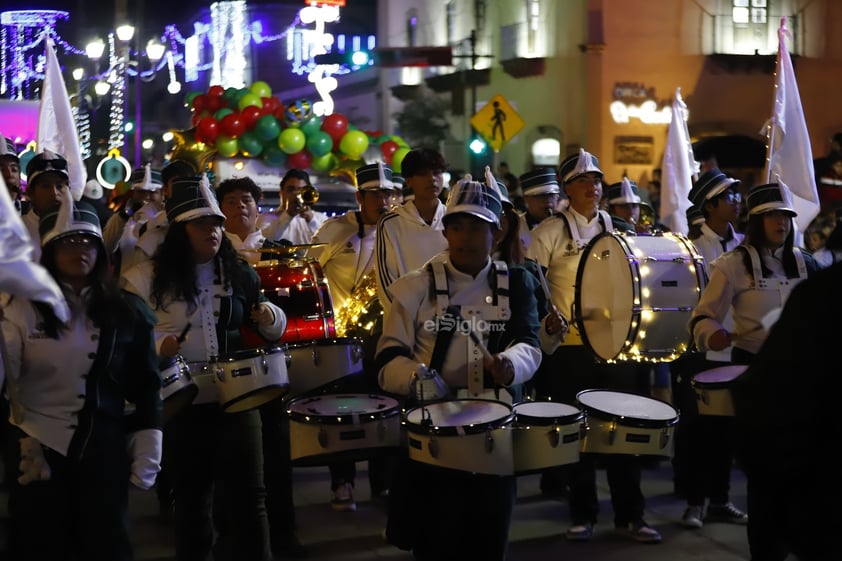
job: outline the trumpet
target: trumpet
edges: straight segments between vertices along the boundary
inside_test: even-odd
[[[315,187],[311,185],[307,185],[296,195],[297,199],[301,205],[310,206],[311,207],[317,203],[319,199],[319,192]]]

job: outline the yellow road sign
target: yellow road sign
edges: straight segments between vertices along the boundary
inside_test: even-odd
[[[489,102],[472,117],[470,123],[492,148],[494,151],[498,151],[524,127],[525,123],[515,109],[500,95],[495,95]]]

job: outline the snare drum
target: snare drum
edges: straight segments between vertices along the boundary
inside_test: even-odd
[[[356,461],[368,459],[379,452],[399,447],[401,438],[400,423],[400,409],[398,401],[388,396],[375,394],[327,394],[293,399],[287,407],[290,423],[290,449],[292,464],[300,466],[328,465],[340,461]]]
[[[412,460],[446,468],[474,473],[497,475],[514,475],[512,432],[510,428],[513,421],[512,406],[496,401],[473,399],[465,399],[433,403],[409,410],[404,421],[407,432],[409,456]]]
[[[697,374],[692,378],[691,382],[697,398],[698,413],[705,415],[734,416],[735,412],[730,388],[733,381],[747,369],[747,365],[728,365],[711,369]]]
[[[616,232],[606,232],[595,237],[584,250],[577,270],[574,317],[585,344],[603,361],[671,361],[683,355],[692,340],[686,327],[706,281],[703,258],[689,239],[680,234],[660,233],[649,235],[634,235]]]
[[[513,406],[514,416],[513,431],[514,471],[519,475],[531,473],[545,468],[579,462],[580,435],[584,413],[575,407],[563,403],[547,401],[518,402]]]
[[[361,340],[356,338],[336,338],[332,339],[321,339],[305,342],[287,344],[286,351],[288,356],[287,361],[290,383],[289,396],[297,396],[325,386],[346,376],[360,374],[363,370],[363,356],[364,352]]]
[[[289,386],[284,349],[276,346],[264,349],[251,349],[232,353],[224,356],[210,366],[216,376],[214,380],[219,387],[219,402],[225,412],[234,413],[253,409],[285,394]]]
[[[190,405],[196,397],[198,389],[192,378],[189,366],[181,355],[162,360],[160,365],[161,391],[161,398],[163,402],[163,423],[167,422],[177,413]]]
[[[679,419],[678,411],[666,402],[647,397],[629,393],[603,390],[585,390],[577,394],[577,400],[586,414],[584,435],[581,452],[590,453],[643,455],[671,457],[674,428]]]

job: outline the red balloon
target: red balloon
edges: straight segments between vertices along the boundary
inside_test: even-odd
[[[282,127],[284,122],[285,116],[285,107],[281,104],[272,114],[276,117],[282,125]]]
[[[224,94],[225,88],[220,85],[214,85],[210,87],[208,91],[208,95],[214,97],[222,96]]]
[[[219,123],[213,116],[205,116],[200,119],[196,126],[196,138],[207,144],[213,143],[216,139],[219,133]]]
[[[246,130],[252,130],[257,122],[263,115],[263,114],[259,108],[255,106],[248,106],[242,109],[240,114],[245,126]]]
[[[210,112],[214,113],[225,106],[225,100],[220,96],[214,96],[208,95],[205,109]]]
[[[341,139],[348,130],[348,120],[344,115],[337,113],[332,114],[324,117],[322,121],[321,130],[328,133],[331,137],[333,141],[334,147],[338,147]]]
[[[231,138],[237,138],[244,133],[246,129],[245,124],[240,114],[236,112],[227,115],[220,121],[219,126],[221,133]]]
[[[206,94],[202,94],[195,97],[192,104],[193,110],[198,113],[199,113],[207,109],[208,102],[209,98]]]
[[[287,168],[305,169],[309,168],[312,162],[312,156],[306,149],[299,152],[292,154],[287,157]]]
[[[191,117],[191,126],[197,126],[200,120],[205,117],[210,116],[210,115],[211,114],[206,111],[201,111],[203,112],[194,112],[192,116]]]
[[[280,101],[275,97],[273,96],[271,97],[265,97],[261,98],[262,104],[262,111],[263,115],[274,115],[275,112],[281,105]]]
[[[383,142],[380,146],[381,152],[384,158],[384,160],[387,164],[391,165],[393,154],[398,150],[399,146],[396,142],[390,140]]]

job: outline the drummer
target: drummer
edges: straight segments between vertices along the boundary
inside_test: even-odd
[[[335,310],[341,309],[344,304],[357,295],[358,288],[364,284],[366,276],[373,274],[376,225],[380,217],[389,210],[394,193],[391,168],[379,161],[356,169],[357,191],[355,195],[360,209],[326,220],[315,234],[313,243],[327,243],[318,257],[329,284]],[[331,506],[337,511],[352,511],[356,509],[353,493],[356,470],[354,462],[335,463],[330,466],[332,499]],[[377,383],[372,361],[377,341],[375,337],[370,337],[362,343],[367,350],[363,367],[368,376],[342,378],[342,391],[377,391]],[[384,468],[387,461],[382,459],[371,459],[369,463],[369,479],[372,497],[380,497],[388,492],[388,478]]]
[[[169,225],[165,239],[151,261],[145,261],[124,272],[125,289],[141,296],[158,316],[155,334],[159,357],[167,358],[181,355],[190,366],[200,392],[193,405],[175,415],[164,428],[164,461],[170,473],[173,488],[176,555],[179,561],[208,558],[213,550],[215,560],[265,561],[268,551],[260,417],[256,410],[233,413],[224,413],[213,391],[212,374],[202,374],[199,365],[241,349],[240,330],[245,324],[262,334],[267,341],[278,341],[287,323],[283,310],[264,299],[257,273],[238,257],[228,238],[222,234],[223,215],[205,176],[179,179],[173,185],[173,196],[166,204]]]
[[[425,399],[460,397],[504,398],[505,388],[527,381],[540,363],[537,306],[534,295],[538,282],[522,268],[507,269],[503,262],[492,262],[489,256],[500,219],[501,199],[495,183],[490,187],[464,178],[454,187],[445,210],[443,221],[448,250],[443,258],[403,275],[391,285],[393,301],[385,313],[383,333],[378,345],[379,382],[383,391],[412,398],[416,393]],[[437,467],[405,459],[397,470],[390,494],[387,537],[393,545],[412,551],[416,560],[464,559],[504,560],[515,494],[515,476],[493,476]],[[456,314],[474,319],[469,327],[483,345],[453,330],[435,329],[460,320]],[[483,358],[482,347],[487,347],[490,356]]]
[[[298,558],[306,555],[306,550],[297,537],[295,529],[295,514],[292,490],[292,467],[289,458],[289,430],[284,401],[279,397],[260,406],[264,464],[263,472],[267,495],[266,504],[270,536],[270,548],[273,555]],[[225,235],[242,259],[255,267],[265,258],[273,258],[272,254],[258,251],[284,246],[266,239],[257,227],[258,205],[262,197],[262,190],[249,176],[224,180],[217,186],[216,195],[225,218],[223,226]]]
[[[558,170],[562,185],[570,201],[569,208],[543,221],[532,232],[532,240],[526,255],[546,268],[552,302],[572,325],[563,344],[550,355],[545,355],[534,384],[538,398],[574,403],[578,392],[590,388],[616,389],[648,394],[650,388],[642,386],[644,378],[648,384],[648,368],[637,364],[597,363],[592,352],[584,345],[580,334],[572,319],[576,277],[582,251],[594,236],[613,231],[611,219],[607,212],[598,209],[602,194],[602,172],[594,155],[582,150],[565,159]],[[614,512],[614,526],[619,534],[641,543],[660,543],[661,535],[644,521],[644,498],[640,487],[641,475],[640,459],[632,455],[605,455],[602,459],[607,471]],[[596,487],[596,459],[590,454],[582,454],[578,463],[557,470],[567,469],[570,487],[569,503],[572,525],[566,532],[567,540],[586,541],[591,539],[597,519],[599,502]],[[553,483],[547,473],[541,484],[550,487]]]

